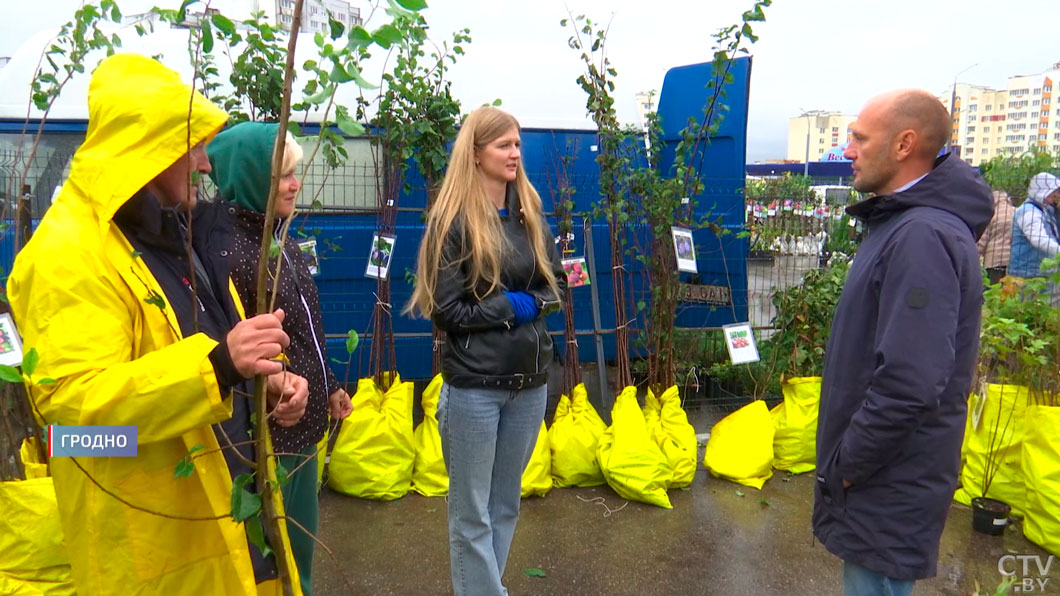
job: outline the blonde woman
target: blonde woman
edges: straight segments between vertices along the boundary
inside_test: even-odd
[[[541,199],[528,180],[521,161],[520,127],[514,117],[494,107],[481,107],[467,117],[455,142],[443,186],[428,216],[427,227],[419,253],[417,282],[408,309],[430,318],[447,333],[442,353],[443,384],[438,411],[443,450],[450,483],[448,506],[451,572],[455,595],[507,595],[502,578],[519,511],[522,472],[528,462],[545,412],[547,372],[554,348],[542,315],[558,309],[565,280],[550,229],[543,217]]]

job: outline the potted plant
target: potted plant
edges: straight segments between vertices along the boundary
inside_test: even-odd
[[[1025,537],[1055,555],[1060,555],[1060,490],[1056,480],[1060,473],[1060,438],[1055,431],[1060,425],[1060,320],[1060,308],[1042,309],[1043,320],[1038,321],[1036,339],[1042,347],[1033,354],[1024,365],[1028,371],[1030,403],[1027,407],[1025,433],[1021,451],[1021,461],[1026,493],[1025,519],[1022,528]],[[1047,271],[1048,279],[1044,286],[1052,301],[1060,289],[1060,258],[1053,258],[1043,264],[1043,271]],[[1040,278],[1034,283],[1039,289],[1043,286]]]
[[[1050,306],[1046,294],[1048,283],[1045,278],[1025,279],[1007,277],[985,291],[976,387],[980,390],[970,398],[968,424],[963,452],[962,487],[956,496],[957,500],[973,507],[973,528],[992,535],[1002,534],[1010,513],[1022,517],[1026,506],[1026,492],[1022,461],[1022,447],[1028,405],[1048,394],[1048,387],[1056,385],[1056,309]]]

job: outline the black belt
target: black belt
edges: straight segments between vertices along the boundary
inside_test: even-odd
[[[443,376],[444,380],[449,384],[455,387],[468,388],[476,388],[481,387],[485,388],[518,390],[542,386],[548,382],[548,372],[546,372],[497,376],[470,375],[462,374]]]

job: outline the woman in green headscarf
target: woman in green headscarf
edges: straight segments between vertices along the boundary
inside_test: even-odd
[[[303,594],[311,595],[311,571],[314,541],[306,532],[316,533],[318,525],[317,469],[316,448],[328,424],[328,417],[338,420],[346,417],[352,409],[351,400],[329,367],[317,289],[304,257],[296,242],[288,237],[280,254],[282,261],[275,308],[282,308],[287,315],[282,325],[292,340],[286,353],[293,371],[305,377],[309,383],[309,399],[303,419],[292,428],[269,424],[275,452],[290,454],[281,456],[280,461],[288,471],[295,471],[282,489],[287,515],[304,528],[288,523],[288,532],[301,579]],[[255,311],[257,266],[264,227],[264,213],[270,190],[273,147],[279,131],[278,124],[243,122],[219,133],[207,148],[212,168],[211,177],[218,188],[218,197],[232,219],[233,236],[227,257],[231,266],[231,277],[248,313]],[[302,149],[288,132],[274,213],[280,222],[292,216],[301,184],[293,170],[302,157]],[[269,268],[270,279],[267,287],[270,302],[276,263],[274,259]],[[280,240],[281,225],[276,225],[276,241]]]

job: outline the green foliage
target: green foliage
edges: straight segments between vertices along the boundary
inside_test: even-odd
[[[203,445],[196,445],[188,451],[187,455],[178,462],[174,471],[174,477],[179,478],[184,478],[189,477],[193,474],[195,469],[193,460],[196,453],[204,449]]]
[[[811,177],[786,173],[782,176],[747,181],[744,190],[745,201],[749,203],[768,205],[773,202],[788,199],[798,202],[807,203],[816,203],[816,196],[811,187],[813,181]]]
[[[357,331],[353,329],[350,329],[347,334],[346,347],[348,354],[352,355],[356,349],[359,343],[359,335]]]
[[[523,571],[529,577],[545,578],[547,575],[542,569],[538,568],[528,568]]]
[[[1056,370],[1056,364],[1060,355],[1060,310],[1049,305],[1050,292],[1055,290],[1060,278],[1057,268],[1060,264],[1060,258],[1052,258],[1043,263],[1043,269],[1053,272],[1047,277],[1026,279],[1007,277],[985,290],[980,337],[979,370],[981,380],[1029,387],[1036,396],[1052,405],[1060,405],[1060,382]]]
[[[253,483],[254,479],[252,474],[240,474],[233,479],[233,486],[232,499],[231,503],[233,520],[237,522],[243,522],[255,516],[261,511],[262,505],[262,501],[261,496],[250,491],[247,486]]]
[[[9,383],[22,383],[24,379],[21,372],[15,367],[7,365],[0,365],[0,380]]]
[[[1013,589],[1019,580],[1015,575],[1003,578],[1001,582],[994,591],[984,590],[978,581],[974,581],[975,591],[971,596],[1006,596],[1012,593]]]
[[[676,379],[674,332],[679,276],[671,236],[671,228],[676,225],[694,229],[709,229],[718,236],[725,234],[718,218],[697,208],[697,197],[703,192],[702,169],[705,144],[718,131],[727,108],[724,104],[726,84],[732,81],[731,67],[738,54],[748,52],[744,44],[757,41],[751,23],[765,20],[764,10],[772,0],[760,0],[742,15],[741,23],[723,28],[713,36],[715,43],[711,77],[707,84],[708,94],[701,117],[692,117],[682,130],[671,169],[665,172],[660,170],[657,148],[662,146],[662,126],[656,113],[647,114],[647,151],[642,151],[643,139],[639,132],[622,128],[618,123],[613,100],[615,71],[606,54],[607,27],[584,16],[562,19],[561,25],[573,29],[567,46],[579,52],[586,69],[576,80],[587,96],[586,107],[598,129],[598,149],[596,158],[600,171],[601,200],[594,207],[594,217],[606,219],[610,228],[612,263],[621,263],[627,252],[626,227],[632,224],[649,229],[649,246],[638,246],[633,257],[645,266],[652,299],[647,303],[637,302],[636,313],[647,307],[646,327],[647,335],[649,383],[656,388],[672,385]],[[620,323],[618,337],[620,383],[626,378],[628,365],[622,355],[628,351],[628,338],[624,332],[627,304],[624,276],[616,272],[613,279],[617,319]]]
[[[37,109],[47,113],[65,85],[75,73],[85,73],[87,54],[103,49],[109,57],[122,45],[118,35],[107,36],[100,30],[100,25],[109,22],[120,23],[122,16],[115,0],[102,0],[99,4],[85,3],[75,13],[73,19],[62,26],[58,35],[45,51],[42,63],[31,84],[31,98]]]
[[[276,458],[275,463],[275,470],[278,487],[282,488],[290,482],[289,472],[283,464],[281,459]]]
[[[791,286],[775,294],[772,301],[777,312],[771,324],[777,330],[768,338],[762,351],[772,356],[773,370],[780,371],[785,378],[796,377],[820,376],[833,317],[839,301],[849,267],[845,260],[837,260],[828,268],[810,270],[804,276],[801,284]]]
[[[1050,171],[1060,165],[1060,156],[1056,156],[1044,151],[1034,150],[1022,154],[1009,156],[1003,155],[998,156],[980,165],[980,169],[984,178],[993,190],[1007,193],[1014,206],[1018,206],[1026,199],[1030,179],[1033,175],[1046,171]]]
[[[377,98],[378,103],[372,123],[378,130],[386,184],[384,196],[395,201],[401,191],[410,192],[405,175],[411,159],[427,183],[429,196],[433,196],[433,189],[441,183],[448,160],[448,147],[455,137],[459,122],[460,104],[451,94],[447,73],[471,39],[468,28],[457,31],[439,47],[429,38],[427,21],[421,12],[392,11],[394,17],[391,24],[377,30],[372,35],[382,47],[392,46],[393,68],[382,76],[383,90]],[[362,117],[368,113],[369,103],[362,100],[359,110]],[[407,1],[400,4],[405,7],[421,6],[422,2]],[[435,48],[428,53],[429,45]]]

